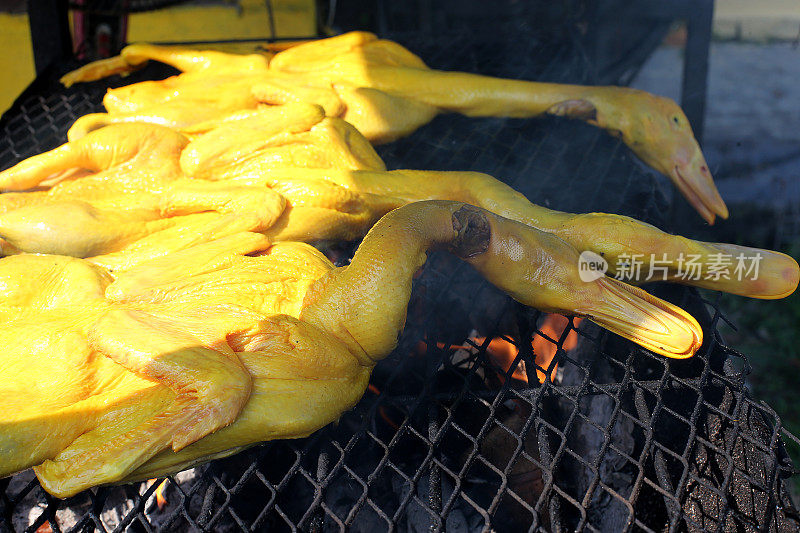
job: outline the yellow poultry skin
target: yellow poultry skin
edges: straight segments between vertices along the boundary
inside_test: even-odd
[[[671,235],[628,217],[598,213],[575,215],[539,207],[500,181],[481,173],[402,170],[388,172],[370,145],[356,130],[339,119],[323,118],[318,106],[293,104],[237,114],[196,127],[191,143],[164,127],[146,124],[114,124],[94,131],[51,152],[33,157],[0,174],[0,190],[37,187],[47,190],[0,194],[0,235],[6,242],[3,253],[54,253],[86,258],[115,272],[125,271],[142,261],[240,231],[259,231],[276,241],[354,240],[363,236],[376,220],[391,210],[416,200],[452,200],[471,204],[558,236],[579,251],[590,250],[605,257],[613,274],[623,258],[638,255],[643,264],[634,282],[647,280],[653,259],[668,270],[663,278],[755,298],[782,298],[794,292],[800,278],[800,269],[793,258],[777,252],[717,243],[705,243]],[[760,257],[758,277],[686,277],[681,271],[683,261],[694,255],[701,264],[710,264],[715,255]],[[115,161],[103,159],[116,143],[124,143]],[[72,176],[46,189],[54,173]],[[304,168],[312,163],[325,168]],[[206,178],[189,180],[180,175]],[[84,175],[88,168],[98,173]],[[155,139],[165,139],[163,147]]]
[[[295,104],[237,113],[220,121],[195,126],[192,141],[168,128],[150,124],[126,123],[100,129],[51,151],[26,160],[0,174],[0,191],[25,191],[0,195],[0,223],[4,255],[21,251],[95,258],[95,262],[114,270],[126,268],[138,261],[239,231],[263,231],[273,225],[285,207],[284,198],[266,187],[215,181],[262,174],[273,167],[326,167],[385,170],[385,166],[370,144],[352,126],[337,118],[327,118],[317,105]],[[186,179],[188,175],[205,179]]]
[[[153,58],[182,70],[183,74],[161,81],[147,81],[108,91],[103,101],[108,113],[85,116],[75,124],[69,138],[76,138],[101,125],[121,121],[152,121],[180,129],[235,109],[253,108],[259,103],[276,104],[308,102],[320,104],[329,116],[341,116],[374,143],[388,142],[411,133],[441,112],[456,112],[471,116],[535,117],[549,114],[583,120],[621,138],[643,162],[668,176],[703,218],[712,224],[716,216],[727,218],[728,214],[684,113],[673,100],[633,89],[617,87],[590,87],[503,79],[458,72],[430,70],[422,60],[398,44],[365,32],[351,32],[340,36],[301,44],[280,52],[270,59],[260,54],[240,56],[140,44],[127,46],[118,57],[91,64],[66,75],[62,80],[66,86],[134,69]]]
[[[647,281],[651,267],[665,267],[664,277],[655,274],[655,280],[666,280],[754,298],[775,299],[787,297],[795,291],[800,281],[800,267],[794,258],[779,252],[730,244],[702,242],[664,232],[653,226],[626,216],[602,213],[571,214],[552,210],[532,203],[523,195],[490,175],[474,172],[401,170],[383,171],[320,169],[281,170],[277,168],[258,177],[233,180],[250,186],[263,185],[281,194],[287,201],[285,211],[265,233],[273,239],[312,242],[318,240],[353,240],[364,234],[375,220],[390,210],[411,202],[436,199],[464,202],[557,236],[578,251],[592,251],[607,260],[610,275],[617,274],[626,257],[637,257],[642,266],[633,279],[625,279],[634,283]],[[701,265],[711,265],[719,254],[728,257],[759,258],[759,271],[756,277],[718,277],[702,275],[695,278],[685,276],[683,261],[694,256]]]
[[[683,358],[693,355],[703,340],[698,323],[683,310],[609,277],[582,283],[577,268],[577,253],[557,237],[457,202],[415,202],[390,213],[371,229],[348,267],[335,268],[314,248],[298,243],[271,244],[264,235],[242,232],[140,264],[114,279],[105,269],[81,259],[60,256],[21,255],[0,259],[0,317],[3,321],[0,396],[6,409],[0,419],[0,476],[32,466],[46,491],[63,498],[95,485],[163,475],[270,439],[302,437],[329,423],[357,402],[367,385],[372,367],[393,349],[404,324],[413,274],[424,264],[428,249],[448,248],[519,302],[549,311],[583,316],[664,356]]]

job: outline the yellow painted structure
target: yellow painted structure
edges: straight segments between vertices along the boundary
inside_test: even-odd
[[[128,20],[128,42],[187,41],[266,38],[271,36],[268,12],[264,0],[240,0],[235,3],[222,2],[209,5],[181,5],[155,11],[130,14]],[[33,80],[35,76],[33,56],[27,14],[0,13],[0,71],[5,74],[0,86],[0,114],[8,109],[16,98]],[[314,0],[272,0],[276,37],[302,37],[315,35],[316,31]]]
[[[216,40],[239,38],[257,38],[270,37],[269,17],[265,2],[261,0],[241,0],[235,4],[230,4],[177,6],[167,9],[133,14],[129,16],[128,29],[128,42],[136,42]],[[272,0],[277,37],[313,36],[316,32],[314,4],[314,0]]]
[[[35,74],[32,48],[27,13],[18,14],[0,13],[0,64],[0,72],[4,73],[2,82],[0,82],[0,114],[9,108],[17,96],[33,81]]]

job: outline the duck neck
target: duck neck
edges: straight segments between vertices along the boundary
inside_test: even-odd
[[[310,288],[306,296],[301,317],[331,333],[342,341],[365,363],[372,363],[388,355],[396,345],[398,337],[403,328],[414,274],[425,263],[428,250],[445,248],[462,257],[470,257],[484,252],[488,247],[490,234],[488,221],[482,211],[471,206],[454,202],[429,201],[413,203],[391,212],[382,219],[369,231],[349,266],[333,270]]]

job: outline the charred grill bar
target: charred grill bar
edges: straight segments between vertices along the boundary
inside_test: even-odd
[[[783,481],[795,472],[782,443],[797,438],[784,430],[775,411],[749,396],[744,385],[748,367],[745,357],[726,345],[716,329],[725,318],[717,305],[693,289],[654,285],[650,290],[688,310],[704,326],[705,344],[696,357],[680,362],[656,356],[586,322],[570,321],[563,330],[546,328],[543,313],[513,303],[448,254],[435,254],[415,286],[405,331],[395,352],[378,365],[362,401],[339,421],[304,440],[272,442],[169,478],[162,490],[166,504],[155,501],[161,481],[95,489],[66,500],[51,498],[28,472],[0,481],[0,530],[106,531],[170,529],[241,530],[484,530],[610,531],[790,530],[800,526],[800,517],[792,506]],[[538,203],[569,212],[605,211],[629,215],[662,227],[668,206],[654,175],[636,162],[624,144],[583,123],[558,119],[530,120],[476,119],[442,115],[410,137],[379,148],[388,167],[483,171],[499,177]],[[571,83],[592,83],[590,64],[577,38],[536,39],[526,34],[491,37],[459,33],[435,36],[393,36],[436,68]],[[74,65],[56,64],[43,74],[0,120],[0,169],[62,143],[67,127],[80,115],[99,110],[105,87],[169,75],[170,69],[154,64],[124,80],[116,79],[64,89],[55,80]],[[345,262],[352,252],[352,246],[337,245],[325,251]],[[556,353],[546,367],[535,363],[546,345]],[[494,350],[494,342],[515,347],[504,360]],[[554,378],[539,384],[536,371]]]

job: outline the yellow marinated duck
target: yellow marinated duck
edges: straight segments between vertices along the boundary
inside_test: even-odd
[[[759,299],[775,299],[787,297],[794,292],[800,281],[800,267],[794,258],[779,252],[731,244],[703,242],[667,233],[651,225],[627,216],[603,213],[572,214],[549,209],[533,203],[520,193],[492,176],[478,172],[409,170],[382,171],[323,169],[275,169],[256,177],[241,178],[231,181],[249,186],[264,185],[286,198],[286,208],[274,225],[264,232],[273,239],[312,242],[319,240],[354,240],[365,234],[374,221],[390,210],[412,202],[426,200],[446,200],[464,202],[557,236],[577,250],[594,252],[608,262],[608,274],[621,276],[631,283],[666,280]],[[749,275],[734,275],[737,265],[755,268]],[[713,274],[712,269],[728,260],[728,273]],[[689,263],[702,266],[688,276]],[[637,261],[640,268],[630,268],[630,261]]]
[[[186,175],[213,180],[240,174],[255,173],[268,168],[290,167],[368,169],[383,170],[385,166],[370,144],[352,125],[338,118],[327,118],[319,105],[298,103],[282,106],[271,106],[229,114],[195,124],[179,133],[168,127],[152,127],[152,123],[136,122],[117,124],[100,132],[96,128],[44,154],[35,155],[0,173],[0,192],[21,191],[37,188],[47,188],[69,179],[85,177],[87,173],[102,171],[117,174],[132,171],[143,176],[157,173],[149,181],[158,182],[164,175],[175,176],[181,172],[176,167],[177,161]],[[105,173],[90,180],[82,179],[81,184],[109,181]],[[226,172],[233,163],[242,169],[235,172]],[[164,144],[166,137],[172,138],[172,145]],[[162,160],[164,168],[157,168]],[[131,174],[127,181],[135,181]],[[172,157],[177,152],[179,160]]]
[[[67,85],[133,69],[152,59],[172,65],[185,73],[162,81],[149,81],[109,90],[103,101],[109,114],[88,116],[76,124],[72,136],[78,136],[100,124],[118,121],[149,120],[184,128],[195,120],[195,106],[227,111],[239,104],[249,108],[260,102],[274,104],[302,101],[321,104],[329,116],[342,116],[374,143],[387,142],[409,134],[442,112],[456,112],[471,116],[535,117],[550,114],[582,120],[617,135],[648,165],[668,176],[703,218],[712,224],[716,216],[727,218],[728,214],[686,117],[674,100],[623,87],[593,87],[503,79],[459,72],[430,70],[421,59],[396,43],[365,32],[352,32],[335,37],[301,44],[280,52],[270,59],[260,55],[231,56],[229,65],[219,52],[187,50],[143,44],[127,46],[118,57],[90,64],[67,75],[61,80]]]
[[[28,191],[0,194],[0,224],[5,253],[29,252],[87,257],[115,254],[125,256],[134,251],[145,256],[160,255],[159,251],[172,249],[182,241],[185,245],[220,237],[233,232],[267,228],[275,222],[285,206],[284,198],[267,188],[241,185],[220,185],[214,182],[186,179],[180,167],[180,157],[188,142],[184,136],[168,128],[147,124],[121,124],[92,134],[43,154],[27,159],[2,173],[0,189]],[[148,246],[157,233],[162,248]]]
[[[237,113],[195,125],[183,131],[192,140],[181,153],[180,166],[187,176],[215,181],[242,176],[255,176],[274,168],[331,168],[373,170],[386,170],[385,165],[372,146],[352,125],[339,118],[326,117],[321,107],[313,104],[296,103],[283,106],[273,106]]]
[[[354,240],[363,236],[375,221],[392,209],[417,200],[451,200],[472,204],[558,236],[580,251],[592,251],[605,258],[613,275],[627,258],[641,262],[638,269],[628,269],[626,280],[643,282],[654,273],[661,278],[756,298],[782,298],[795,291],[800,273],[795,259],[780,253],[725,244],[700,242],[669,234],[628,217],[598,213],[575,215],[539,207],[497,179],[481,173],[402,170],[386,172],[382,161],[362,136],[339,119],[324,118],[312,131],[327,121],[341,134],[323,136],[315,146],[321,165],[378,170],[315,169],[290,166],[298,155],[282,156],[279,165],[264,145],[286,142],[294,150],[307,132],[290,130],[304,121],[286,121],[290,105],[244,113],[203,127],[181,153],[169,152],[170,163],[159,170],[177,173],[175,158],[185,174],[217,181],[177,179],[168,184],[152,180],[150,189],[127,184],[126,165],[52,186],[49,190],[0,195],[0,235],[7,243],[3,252],[55,253],[87,258],[114,271],[127,270],[139,262],[239,231],[260,231],[276,241]],[[102,156],[121,137],[131,142],[137,133],[149,136],[167,128],[144,124],[115,124],[94,131],[51,152],[31,158],[0,174],[0,187],[8,189],[21,182],[28,188],[47,181],[54,172],[77,174],[85,167],[100,168],[100,163],[76,163],[73,152],[89,158],[96,147]],[[731,263],[730,272],[740,257],[757,267],[757,276],[686,275],[686,262],[692,260],[703,268],[724,255]],[[82,180],[96,180],[99,184],[119,182],[101,195],[79,195]],[[307,108],[322,116],[318,107],[295,104],[301,120]],[[277,130],[279,122],[291,131]]]
[[[18,251],[88,257],[114,270],[131,263],[130,257],[147,258],[238,231],[264,231],[274,223],[285,206],[284,198],[267,187],[213,181],[231,177],[259,175],[270,168],[320,166],[360,169],[386,169],[372,147],[352,126],[338,118],[325,117],[318,105],[294,104],[239,113],[224,120],[195,127],[192,142],[168,128],[150,124],[118,124],[97,130],[46,153],[34,156],[0,174],[0,191],[24,191],[0,195],[0,232],[5,256]]]
[[[388,214],[371,229],[348,267],[335,268],[314,248],[300,243],[272,244],[264,235],[242,232],[149,261],[116,277],[97,265],[69,256],[21,255],[0,259],[0,318],[3,322],[0,395],[5,409],[0,418],[0,475],[7,475],[32,466],[46,491],[63,498],[95,485],[159,476],[272,439],[303,437],[333,421],[357,402],[366,388],[372,367],[393,349],[404,324],[413,275],[425,263],[427,250],[446,248],[477,269],[488,280],[523,304],[565,314],[584,316],[606,328],[668,357],[688,358],[701,346],[702,332],[696,321],[683,310],[609,277],[588,282],[580,281],[577,253],[557,237],[475,207],[455,202],[414,202]]]

